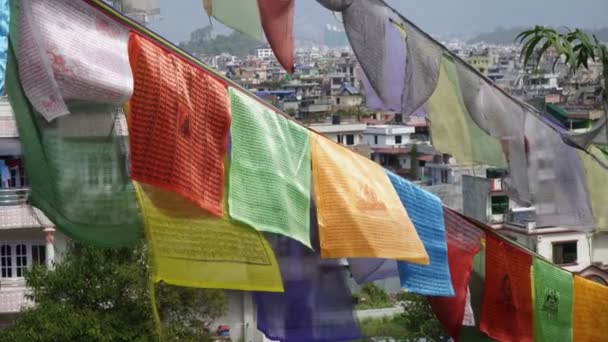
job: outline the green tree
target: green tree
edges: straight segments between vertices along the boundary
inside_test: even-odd
[[[210,25],[193,31],[190,35],[189,41],[180,43],[179,47],[193,54],[200,55],[218,55],[222,53],[227,53],[233,55],[242,57],[251,53],[253,49],[260,45],[260,42],[248,36],[236,31],[232,31],[229,35],[217,35],[213,36],[213,29]]]
[[[42,267],[35,267],[26,274],[26,282],[31,291],[30,298],[35,302],[35,306],[22,312],[11,327],[0,332],[0,341],[143,341],[158,339],[158,330],[153,318],[149,282],[149,267],[144,246],[134,249],[104,249],[88,246],[74,245],[52,272]],[[209,341],[209,325],[213,319],[222,315],[226,309],[226,300],[222,291],[184,288],[160,284],[156,286],[158,311],[161,315],[163,340]]]
[[[400,323],[409,333],[404,337],[411,340],[415,340],[423,338],[430,342],[448,341],[449,338],[443,329],[440,322],[437,319],[426,297],[407,292],[400,294],[399,299],[404,310],[402,314],[396,317],[396,321]]]

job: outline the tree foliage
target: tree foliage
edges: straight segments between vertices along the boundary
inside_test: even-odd
[[[179,43],[179,47],[195,55],[209,55],[211,56],[226,53],[236,56],[242,57],[251,53],[254,49],[260,45],[260,42],[248,36],[236,31],[234,31],[228,35],[213,35],[213,29],[210,25],[193,31],[190,35],[190,41]]]
[[[145,341],[157,339],[159,330],[154,323],[150,293],[149,268],[144,247],[134,249],[104,249],[87,246],[74,245],[52,272],[42,267],[36,267],[26,274],[26,282],[31,291],[30,297],[37,305],[24,311],[11,327],[0,332],[0,341]],[[222,291],[181,288],[161,284],[156,287],[159,311],[161,315],[163,340],[205,341],[209,339],[208,327],[212,320],[222,315],[226,309],[226,301]]]
[[[398,318],[399,322],[407,329],[408,333],[406,338],[413,341],[423,338],[430,342],[448,341],[449,338],[443,329],[440,322],[437,319],[426,297],[407,292],[400,295],[400,298],[404,312]]]

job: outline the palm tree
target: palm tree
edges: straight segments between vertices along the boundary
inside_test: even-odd
[[[590,60],[595,61],[599,60],[602,64],[603,88],[602,95],[605,115],[589,132],[582,134],[570,134],[570,143],[574,143],[578,147],[587,148],[591,142],[599,133],[606,124],[608,115],[608,49],[605,43],[603,43],[594,35],[592,36],[582,30],[566,28],[561,32],[555,29],[543,26],[535,26],[534,28],[524,31],[517,36],[515,40],[520,42],[522,46],[521,56],[525,67],[530,61],[534,61],[537,67],[544,54],[550,49],[556,50],[557,54],[553,62],[553,69],[559,60],[563,60],[573,74],[582,67],[588,69],[588,63]]]

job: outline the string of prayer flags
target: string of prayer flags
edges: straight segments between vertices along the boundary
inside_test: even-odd
[[[446,241],[446,230],[443,216],[444,212],[442,204],[439,198],[427,191],[388,171],[386,172],[407,212],[430,258],[430,265],[419,265],[402,262],[398,263],[401,285],[409,291],[423,295],[444,296],[455,296],[452,285],[448,260],[448,249]]]
[[[525,133],[529,146],[527,175],[531,194],[536,211],[536,227],[560,227],[583,231],[592,231],[594,226],[594,221],[585,180],[585,174],[582,163],[575,149],[564,143],[560,134],[550,127],[539,118],[530,113],[526,116]]]
[[[257,0],[203,0],[204,8],[208,16],[212,16],[225,25],[237,31],[262,42],[264,37]]]
[[[486,238],[486,257],[485,286],[480,326],[481,331],[493,338],[500,341],[534,341],[532,294],[530,270],[532,263],[532,257],[517,247],[490,234]]]
[[[387,18],[386,22],[385,49],[382,56],[384,62],[381,82],[386,83],[386,87],[379,88],[387,93],[383,94],[378,94],[364,72],[361,78],[366,98],[365,104],[367,108],[379,110],[390,110],[398,112],[402,111],[402,96],[404,92],[407,55],[406,38],[405,31],[394,21]]]
[[[312,148],[314,193],[317,207],[320,233],[321,257],[326,258],[378,258],[402,260],[420,264],[429,264],[429,257],[416,231],[387,175],[382,167],[370,160],[347,149],[320,135],[311,134]]]
[[[445,153],[450,153],[460,163],[467,163],[478,162],[484,164],[498,166],[506,166],[505,158],[498,140],[485,133],[473,122],[464,105],[462,98],[455,63],[450,57],[446,56],[442,61],[439,80],[435,91],[427,103],[427,107],[432,125],[432,135],[433,145],[436,149]]]
[[[10,18],[10,9],[9,0],[0,0],[0,94],[4,92],[4,88],[6,68],[8,53],[9,24]]]
[[[383,102],[388,102],[390,95],[396,89],[391,89],[390,86],[387,72],[394,72],[387,63],[387,40],[386,38],[389,21],[387,8],[380,0],[354,0],[352,4],[345,9],[342,13],[345,31],[353,51],[363,70],[371,86]]]
[[[572,341],[573,285],[573,274],[538,258],[534,258],[533,264],[534,296],[534,317],[535,341]]]
[[[439,296],[429,296],[428,299],[436,316],[450,336],[456,341],[459,339],[461,327],[465,322],[466,314],[468,310],[468,322],[469,326],[475,320],[471,310],[469,284],[473,268],[473,261],[475,256],[481,249],[481,240],[485,234],[482,231],[463,218],[458,214],[447,208],[443,208],[443,214],[447,236],[448,259],[452,284],[455,296],[451,297]]]
[[[583,151],[578,151],[579,156],[584,170],[587,190],[595,223],[595,231],[600,232],[604,232],[608,231],[608,204],[608,191],[606,191],[605,185],[608,184],[608,171],[596,161],[594,157],[600,160],[604,165],[608,165],[608,156],[602,152],[599,148],[592,146],[589,150],[589,155]]]
[[[423,106],[432,95],[436,88],[439,79],[442,57],[442,52],[441,48],[432,42],[421,32],[410,24],[406,22],[403,24],[407,37],[407,63],[404,90],[402,99],[403,103],[403,113],[406,118]]]
[[[305,128],[279,115],[264,105],[236,89],[229,88],[233,119],[231,135],[231,165],[229,177],[229,189],[228,206],[231,218],[250,225],[258,230],[284,235],[294,239],[310,247],[310,222],[309,218],[311,185],[311,157],[309,133]]]
[[[573,341],[607,341],[606,330],[606,322],[608,322],[608,287],[590,280],[574,275],[574,282],[573,319]]]
[[[84,101],[92,103],[103,103],[119,106],[129,99],[133,91],[133,80],[128,57],[128,30],[109,17],[82,1],[58,0],[50,2],[45,0],[21,0],[19,69],[21,82],[27,96],[36,111],[49,121],[70,113],[67,102],[72,101]]]
[[[230,131],[230,107],[226,85],[203,70],[194,66],[148,39],[135,33],[131,35],[129,46],[130,58],[135,78],[135,90],[130,102],[129,126],[131,153],[131,175],[134,180],[166,190],[175,192],[188,199],[217,216],[223,216],[224,176],[224,164],[228,136]]]
[[[251,228],[225,219],[214,217],[193,203],[174,193],[142,184],[136,183],[137,196],[143,215],[153,268],[153,278],[156,283],[162,281],[172,285],[202,288],[216,288],[237,290],[283,292],[281,274],[274,253],[263,235]]]
[[[355,317],[351,293],[347,283],[347,271],[338,260],[322,260],[318,254],[318,241],[316,219],[316,212],[311,209],[311,235],[316,252],[291,239],[281,236],[268,236],[278,258],[285,287],[285,293],[255,293],[257,307],[258,329],[271,339],[281,341],[343,341],[361,338],[358,322]]]
[[[57,228],[72,239],[103,247],[117,247],[134,245],[141,239],[143,231],[132,185],[127,173],[126,152],[127,138],[124,130],[117,129],[116,120],[121,117],[120,109],[110,106],[85,104],[70,107],[74,114],[58,118],[50,123],[37,114],[28,102],[23,89],[20,85],[14,47],[18,30],[11,30],[11,41],[7,71],[6,88],[17,122],[30,188],[29,203],[43,212]]]
[[[281,65],[287,72],[291,74],[295,71],[294,42],[294,28],[295,0],[284,0],[280,1],[272,0],[257,0],[258,2],[261,23],[267,40],[275,56]]]

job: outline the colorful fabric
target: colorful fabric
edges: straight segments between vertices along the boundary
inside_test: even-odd
[[[128,30],[112,19],[83,1],[59,0],[50,2],[45,0],[21,0],[19,72],[23,88],[34,109],[49,121],[63,115],[70,114],[67,102],[74,101],[120,105],[129,99],[133,91],[133,79],[128,57]]]
[[[606,322],[608,322],[608,287],[576,275],[574,277],[574,295],[573,322],[573,341],[607,341],[606,330]]]
[[[230,92],[233,120],[231,136],[231,166],[229,178],[229,210],[231,218],[249,224],[257,230],[286,235],[310,247],[310,224],[309,217],[311,185],[311,171],[310,162],[311,158],[309,133],[305,128],[283,117],[259,102],[231,87]]]
[[[573,305],[573,274],[548,263],[538,258],[534,258],[533,265],[534,295],[534,317],[535,341],[572,341]]]
[[[135,33],[131,37],[129,47],[131,64],[135,74],[135,90],[130,102],[129,126],[131,153],[131,172],[134,180],[176,193],[188,199],[217,216],[223,216],[224,166],[228,137],[230,130],[230,108],[226,85],[201,69],[192,65],[148,39]]]
[[[429,257],[408,216],[383,168],[372,161],[349,150],[320,135],[312,134],[313,177],[315,200],[317,206],[320,234],[321,254],[323,258],[334,258],[351,257],[395,259],[421,264],[429,264]]]
[[[528,157],[527,171],[529,187],[536,213],[536,227],[560,227],[583,231],[592,231],[594,227],[594,219],[589,198],[583,165],[575,149],[564,143],[561,135],[532,113],[527,113],[525,127],[525,135],[528,142]]]
[[[264,33],[262,27],[259,8],[257,0],[212,0],[210,7],[212,11],[211,15],[225,25],[237,31],[260,41],[264,41]]]
[[[366,98],[366,107],[371,109],[384,110],[389,110],[401,112],[402,108],[402,97],[404,90],[407,54],[406,39],[405,31],[395,22],[387,18],[386,22],[385,49],[381,59],[384,61],[382,77],[379,81],[383,83],[387,83],[387,86],[380,86],[379,89],[386,92],[385,94],[377,94],[364,72],[361,78]]]
[[[449,209],[444,208],[443,213],[447,235],[448,256],[451,279],[455,296],[451,297],[446,297],[432,296],[428,297],[430,303],[436,316],[443,326],[448,334],[458,341],[460,334],[461,326],[466,323],[466,325],[474,325],[475,319],[471,308],[470,297],[469,284],[471,277],[473,265],[473,258],[481,249],[481,240],[485,234],[482,231],[461,217],[460,215]]]
[[[396,260],[381,259],[375,258],[350,258],[348,261],[350,271],[353,278],[359,284],[363,284],[383,279],[399,276],[399,268]]]
[[[532,257],[519,248],[492,235],[487,235],[486,240],[486,258],[485,287],[480,325],[480,329],[489,336],[500,341],[534,341],[532,295],[530,269],[532,262]]]
[[[83,105],[71,107],[72,115],[61,117],[50,124],[37,114],[29,104],[19,81],[14,45],[11,44],[7,69],[7,93],[16,118],[30,188],[29,203],[43,211],[59,230],[74,240],[105,247],[116,247],[134,245],[140,241],[143,231],[139,216],[133,188],[127,172],[127,137],[117,129],[116,121],[121,115],[119,108],[95,105]],[[76,125],[80,134],[74,135],[74,122],[88,122],[81,117],[92,118],[104,125]],[[16,44],[18,30],[11,30],[11,41]]]
[[[9,22],[10,20],[10,9],[9,0],[0,0],[0,94],[4,94],[4,87],[6,68],[8,53]]]
[[[386,72],[391,67],[387,63],[388,54],[386,54],[388,48],[392,52],[394,51],[387,46],[387,31],[389,23],[388,10],[386,6],[379,0],[354,0],[353,3],[342,12],[342,16],[346,33],[354,53],[362,68],[371,87],[380,97],[384,101],[388,101],[391,93],[394,89],[390,90],[390,85]],[[401,103],[400,97],[398,102]]]
[[[280,1],[272,0],[257,0],[261,19],[261,23],[267,40],[275,56],[283,68],[290,74],[295,72],[294,30],[295,0],[284,0]]]
[[[351,293],[347,283],[348,276],[347,271],[337,260],[322,260],[316,252],[288,238],[276,235],[269,238],[279,261],[285,287],[285,293],[256,293],[255,297],[257,306],[258,329],[270,339],[280,341],[340,341],[353,340],[361,338],[358,322],[355,317]],[[311,210],[312,234],[313,245],[318,248],[318,241],[315,210]]]
[[[156,283],[162,281],[172,285],[203,288],[216,288],[237,290],[283,292],[283,287],[280,271],[272,249],[262,234],[249,227],[234,223],[229,220],[213,217],[194,204],[173,193],[141,184],[136,184],[137,196],[143,215],[153,268],[153,278]]]
[[[448,249],[446,241],[446,231],[443,214],[444,212],[442,204],[439,198],[427,191],[416,186],[387,170],[388,176],[408,214],[411,219],[418,234],[421,239],[430,258],[429,266],[411,264],[406,262],[398,262],[400,278],[402,287],[412,292],[424,295],[441,296],[455,296],[452,285],[448,260]]]
[[[470,163],[474,162],[502,167],[506,166],[505,158],[498,140],[483,132],[471,118],[466,109],[463,102],[455,64],[451,59],[446,56],[441,63],[441,70],[437,87],[426,105],[430,117],[433,146],[441,152],[451,154],[458,163]]]
[[[608,171],[590,155],[582,151],[578,151],[579,156],[585,173],[585,182],[590,202],[595,223],[595,231],[608,232],[608,204],[608,191],[606,191],[605,185],[608,184]],[[588,152],[604,163],[603,164],[608,166],[608,155],[604,154],[599,148],[592,146]]]

